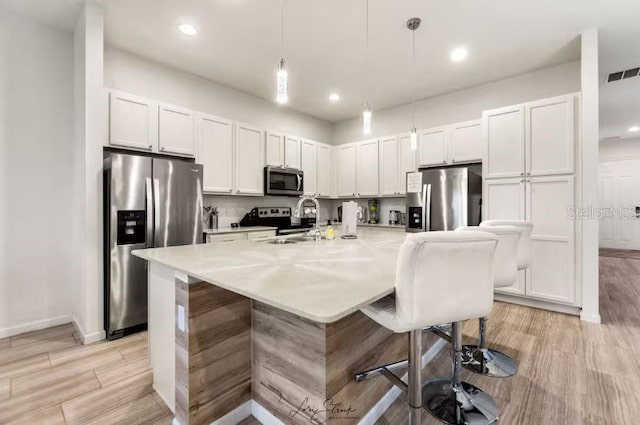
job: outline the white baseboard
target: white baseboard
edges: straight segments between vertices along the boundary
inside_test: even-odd
[[[364,415],[358,423],[358,425],[374,425],[379,419],[403,392],[395,386],[385,394],[372,409]],[[422,356],[422,366],[423,368],[435,358],[435,356],[449,343],[441,338]],[[406,379],[407,373],[401,378]]]
[[[71,321],[77,332],[83,344],[86,345],[106,339],[106,332],[103,330],[97,331],[90,333],[86,333],[78,321],[74,314],[71,316],[72,320]]]
[[[581,320],[587,322],[599,324],[601,324],[601,317],[599,314],[595,314],[585,313],[583,310],[580,315]]]
[[[250,416],[252,411],[252,399],[247,401],[222,417],[214,421],[209,425],[235,425]]]
[[[45,329],[51,327],[67,324],[72,322],[72,315],[62,315],[62,316],[34,321],[10,327],[2,328],[0,330],[0,339],[3,338],[14,336],[25,333]]]
[[[284,423],[257,402],[254,400],[252,400],[251,407],[251,415],[258,420],[261,424],[266,425],[284,425]]]
[[[517,304],[529,307],[536,308],[572,315],[579,316],[581,313],[581,308],[576,306],[567,305],[553,302],[523,297],[516,295],[500,293],[494,293],[494,300],[509,303]]]

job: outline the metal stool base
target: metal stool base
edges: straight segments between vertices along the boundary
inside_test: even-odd
[[[501,352],[490,349],[481,349],[477,346],[473,345],[463,345],[463,351],[464,355],[462,364],[464,368],[475,373],[491,377],[498,377],[503,378],[512,376],[516,374],[518,369],[517,365],[512,358]]]
[[[457,395],[453,388],[451,380],[438,378],[427,381],[422,388],[423,408],[432,415],[446,423],[454,425],[487,425],[497,423],[499,412],[498,406],[490,396],[478,388],[465,382],[461,382],[462,392]]]

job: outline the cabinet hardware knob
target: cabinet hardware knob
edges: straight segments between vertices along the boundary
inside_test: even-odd
[[[165,147],[161,147],[160,150],[163,151],[165,150]]]
[[[529,172],[527,172],[526,175],[529,176],[532,174]]]
[[[524,176],[524,173],[520,173],[520,176]]]
[[[151,148],[154,146],[150,145],[148,147],[149,149],[153,149]]]

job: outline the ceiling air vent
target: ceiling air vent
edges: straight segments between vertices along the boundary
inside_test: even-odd
[[[629,69],[623,71],[619,71],[608,74],[606,83],[610,83],[626,79],[640,76],[640,66],[635,68]]]

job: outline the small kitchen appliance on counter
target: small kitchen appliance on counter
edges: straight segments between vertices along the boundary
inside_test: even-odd
[[[257,226],[276,227],[278,235],[283,235],[297,233],[303,233],[311,229],[314,223],[314,219],[305,217],[301,218],[299,224],[292,223],[292,211],[290,207],[254,207],[244,216],[240,222],[240,227],[253,227]]]
[[[372,199],[368,200],[368,212],[369,218],[368,223],[371,224],[378,224],[380,221],[379,210],[380,204],[379,200],[375,199]]]
[[[390,210],[389,213],[389,225],[396,225],[400,224],[401,211],[397,210]]]

